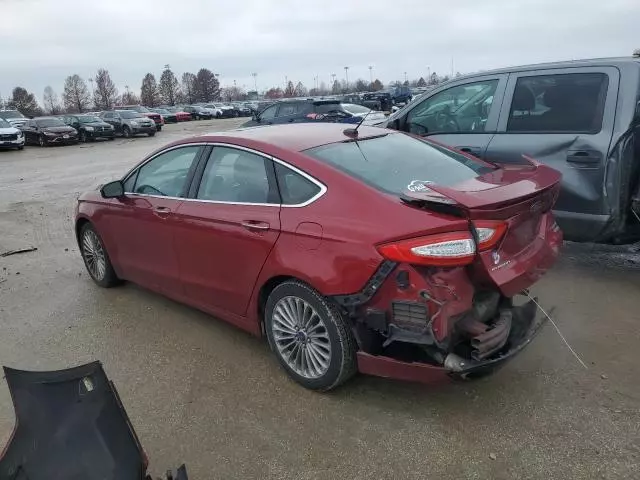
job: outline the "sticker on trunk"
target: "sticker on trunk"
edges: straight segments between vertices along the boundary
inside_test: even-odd
[[[434,183],[432,181],[422,180],[413,180],[407,187],[408,190],[412,192],[427,192],[432,190],[428,186]]]

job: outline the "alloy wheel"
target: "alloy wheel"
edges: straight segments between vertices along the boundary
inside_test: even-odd
[[[321,378],[329,368],[331,357],[331,343],[325,323],[319,314],[308,302],[296,296],[288,296],[279,300],[274,307],[273,314],[273,320],[271,324],[274,342],[279,354],[289,367],[298,374],[309,379]]]
[[[103,279],[105,275],[107,266],[106,262],[105,253],[101,243],[96,233],[92,229],[88,229],[84,232],[82,244],[82,253],[86,263],[87,268],[94,279],[99,281]]]

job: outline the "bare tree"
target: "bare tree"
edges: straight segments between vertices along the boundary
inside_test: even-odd
[[[116,102],[118,95],[118,91],[110,76],[108,70],[104,69],[99,69],[96,75],[95,80],[96,87],[94,92],[94,96],[96,107],[101,110],[108,110],[112,108]]]
[[[46,113],[53,115],[59,115],[62,111],[58,96],[54,91],[51,86],[47,86],[44,90],[43,97],[43,102]]]
[[[67,111],[81,113],[90,109],[91,99],[89,91],[85,82],[77,73],[66,78],[63,93],[63,100],[64,106]]]
[[[160,77],[159,90],[161,101],[170,105],[175,105],[178,100],[178,96],[180,92],[179,84],[174,74],[171,70],[169,65],[166,65],[164,70]]]
[[[289,98],[289,97],[293,97],[295,94],[295,89],[294,85],[292,81],[288,81],[286,88],[284,92],[284,97]]]
[[[159,97],[158,86],[154,75],[150,73],[147,73],[142,80],[140,101],[143,105],[151,107],[156,107],[159,103]]]
[[[184,95],[185,101],[189,104],[196,102],[196,75],[190,72],[185,72],[182,76],[182,92]]]
[[[371,89],[374,91],[378,91],[383,89],[384,87],[382,83],[379,79],[375,79],[373,83]]]
[[[298,82],[295,88],[294,95],[299,97],[306,96],[308,95],[308,91],[306,87],[301,83],[303,82]]]
[[[16,109],[26,116],[34,116],[41,115],[42,111],[37,102],[34,95],[22,87],[15,87],[12,92],[12,95],[7,102],[7,106],[12,109]]]
[[[206,102],[215,100],[220,97],[220,93],[219,82],[214,73],[208,69],[204,68],[201,68],[196,75],[194,84],[196,101]]]
[[[357,79],[355,83],[355,91],[359,92],[366,91],[368,88],[368,86],[366,82],[362,79]]]
[[[116,104],[125,105],[137,105],[141,103],[141,99],[137,96],[127,88],[125,92],[123,93],[121,97],[115,101]]]
[[[417,87],[426,87],[427,85],[427,83],[423,77],[420,77],[420,78],[417,83]]]

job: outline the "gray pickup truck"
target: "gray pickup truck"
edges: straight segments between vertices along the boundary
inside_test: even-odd
[[[455,78],[424,94],[390,116],[382,125],[428,137],[491,162],[504,164],[521,162],[523,154],[557,169],[563,174],[562,188],[554,212],[567,239],[581,242],[630,243],[640,240],[640,58],[634,57],[572,61],[507,68]]]

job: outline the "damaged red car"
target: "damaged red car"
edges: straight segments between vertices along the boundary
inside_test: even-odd
[[[555,262],[563,237],[550,211],[558,195],[560,173],[523,156],[521,163],[500,167],[408,134],[372,127],[346,128],[340,124],[297,124],[244,129],[181,140],[156,151],[120,179],[78,198],[76,232],[84,263],[94,281],[105,288],[128,280],[219,317],[256,335],[264,335],[285,371],[297,382],[310,389],[330,390],[358,372],[402,379],[429,382],[452,377],[468,378],[491,372],[519,353],[540,329],[535,302],[522,295]]]

